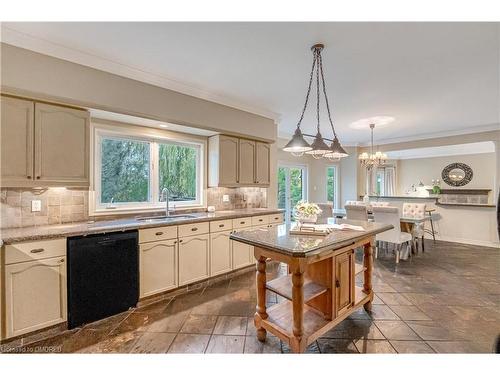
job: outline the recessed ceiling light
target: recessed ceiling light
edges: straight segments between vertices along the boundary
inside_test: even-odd
[[[349,127],[355,129],[360,129],[365,130],[369,128],[370,124],[375,124],[377,128],[381,128],[386,126],[391,123],[395,120],[395,118],[390,116],[375,116],[371,117],[358,120],[350,124]]]
[[[166,124],[160,124],[158,125],[162,128],[167,128],[170,127]]]

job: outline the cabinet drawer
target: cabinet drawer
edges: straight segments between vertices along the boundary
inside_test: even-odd
[[[169,226],[165,227],[161,227],[144,229],[139,230],[139,243],[149,242],[163,240],[173,239],[177,238],[177,226]]]
[[[200,222],[202,223],[198,223],[181,225],[178,228],[178,237],[190,236],[195,235],[208,233],[209,231],[209,222]]]
[[[11,264],[48,258],[66,255],[66,238],[58,239],[41,241],[25,242],[5,246],[5,264]]]
[[[284,217],[282,213],[277,214],[269,215],[268,214],[269,222],[269,223],[273,223],[277,224],[285,222],[284,221]]]
[[[252,218],[250,217],[245,217],[247,218],[243,218],[233,219],[232,222],[233,228],[236,229],[240,228],[249,227],[252,225]]]
[[[228,219],[230,220],[226,220],[214,221],[210,222],[210,232],[217,232],[231,230],[232,228],[232,220]]]
[[[258,226],[266,224],[270,223],[269,222],[269,217],[267,216],[254,216],[256,217],[252,217],[252,225],[254,226]]]

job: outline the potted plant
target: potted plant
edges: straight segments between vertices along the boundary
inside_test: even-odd
[[[300,224],[309,223],[316,223],[318,214],[321,214],[322,210],[315,204],[302,201],[299,201],[294,208],[294,214],[295,218]]]

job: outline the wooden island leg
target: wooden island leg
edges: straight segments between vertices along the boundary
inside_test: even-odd
[[[291,265],[292,281],[292,296],[293,318],[293,337],[290,344],[291,350],[295,353],[299,353],[304,352],[306,348],[305,345],[306,341],[303,336],[304,334],[304,293],[303,289],[304,281],[304,266],[302,261],[298,260]]]
[[[370,311],[372,307],[373,294],[372,287],[372,279],[373,257],[373,253],[374,239],[372,238],[369,243],[364,244],[364,250],[363,265],[365,269],[364,274],[364,279],[363,290],[365,293],[370,295],[370,300],[364,304],[365,311]]]
[[[266,340],[266,330],[261,327],[261,321],[267,319],[268,315],[266,311],[266,257],[262,256],[259,256],[257,263],[256,279],[257,299],[256,314],[255,312],[254,319],[255,325],[257,332],[257,336],[258,340],[262,342]]]

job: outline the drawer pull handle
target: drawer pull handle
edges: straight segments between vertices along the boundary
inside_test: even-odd
[[[163,232],[157,232],[154,234],[158,236],[163,235]]]
[[[36,248],[38,249],[33,249],[29,252],[32,253],[36,254],[34,253],[40,253],[44,251],[44,249],[42,248]]]
[[[224,224],[219,224],[219,228],[221,228],[225,226]]]
[[[339,288],[340,287],[340,283],[338,279],[336,281],[336,287]]]
[[[62,259],[58,262],[60,263],[64,263],[64,261],[66,260]]]
[[[31,179],[31,176],[29,175],[28,174],[27,179]]]
[[[191,231],[196,231],[199,229],[197,227],[193,227],[192,229],[191,227]]]
[[[182,243],[183,242],[182,238],[180,241],[179,239],[179,243]]]
[[[241,221],[240,224],[245,224],[245,221]]]
[[[264,219],[259,219],[259,222],[262,222],[263,220]]]

